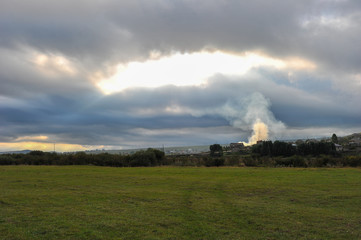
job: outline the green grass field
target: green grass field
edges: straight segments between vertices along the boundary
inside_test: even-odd
[[[361,169],[339,169],[247,168],[184,168],[172,167],[138,168],[118,168],[83,166],[0,166],[0,239],[184,239],[361,239]]]

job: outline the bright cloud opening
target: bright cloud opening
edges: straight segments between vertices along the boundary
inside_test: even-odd
[[[99,80],[97,85],[105,94],[109,94],[129,88],[134,87],[157,87],[167,85],[183,86],[198,85],[204,84],[208,78],[218,73],[228,75],[242,75],[249,71],[252,67],[267,66],[281,69],[289,67],[296,69],[313,68],[313,64],[305,60],[293,58],[288,61],[269,57],[254,53],[248,52],[242,55],[231,54],[219,51],[213,52],[201,51],[203,52],[188,53],[184,54],[178,53],[168,56],[149,60],[142,62],[130,62],[126,64],[119,64],[116,68],[116,73],[109,78]]]

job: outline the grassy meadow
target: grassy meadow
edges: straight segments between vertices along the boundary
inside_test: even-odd
[[[226,168],[157,167],[151,168],[120,168],[85,166],[0,166],[0,239],[174,239],[361,239],[361,168],[352,168]]]

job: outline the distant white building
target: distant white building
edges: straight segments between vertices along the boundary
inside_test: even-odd
[[[334,144],[336,149],[336,151],[343,151],[343,146],[338,144]]]

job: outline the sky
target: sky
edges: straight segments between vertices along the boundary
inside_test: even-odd
[[[121,149],[147,147],[203,145],[244,141],[251,141],[256,132],[255,126],[262,125],[267,131],[266,138],[272,140],[330,137],[333,133],[342,136],[361,131],[361,0],[256,0],[252,1],[232,0],[125,0],[63,1],[47,0],[0,0],[0,151],[28,149],[32,150],[53,151],[55,142],[57,151],[73,151],[99,149]]]

